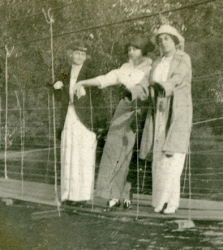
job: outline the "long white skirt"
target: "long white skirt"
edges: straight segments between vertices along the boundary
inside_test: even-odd
[[[170,206],[178,208],[180,200],[180,183],[181,175],[183,170],[185,159],[186,154],[180,153],[174,153],[172,157],[166,157],[164,153],[162,152],[163,144],[166,134],[166,126],[168,117],[166,112],[162,112],[157,108],[156,120],[156,124],[154,146],[153,158],[152,169],[152,178],[153,182],[152,195],[152,204],[154,207],[163,206],[166,202]]]
[[[94,187],[95,161],[96,153],[96,144],[97,146],[96,134],[88,129],[81,123],[76,114],[75,110],[74,105],[71,104],[69,105],[61,140],[61,201],[67,200],[76,201],[84,201],[92,199]]]
[[[152,203],[154,207],[162,206],[166,203],[168,203],[168,206],[177,208],[179,207],[180,197],[180,189],[181,175],[183,170],[185,159],[186,154],[176,153],[171,157],[167,157],[163,154],[162,160],[156,164],[156,168],[154,169],[153,170],[153,190]]]

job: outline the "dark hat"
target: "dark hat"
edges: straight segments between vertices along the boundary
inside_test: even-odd
[[[85,43],[81,41],[78,41],[73,43],[67,48],[73,51],[77,50],[85,52],[87,52],[88,49]]]
[[[141,35],[134,35],[126,45],[126,52],[128,48],[128,47],[132,46],[142,50],[142,54],[145,55],[149,52],[152,52],[153,51],[155,47],[153,43],[146,37]]]

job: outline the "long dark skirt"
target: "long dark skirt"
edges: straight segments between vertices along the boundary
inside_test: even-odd
[[[127,182],[127,177],[130,163],[132,156],[136,135],[131,125],[135,122],[135,105],[130,101],[126,98],[123,98],[118,105],[111,123],[103,151],[102,157],[99,168],[99,172],[96,184],[96,192],[95,196],[107,199],[115,198],[120,199],[129,199],[131,184]]]

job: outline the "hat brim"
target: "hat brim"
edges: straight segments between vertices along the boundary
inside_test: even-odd
[[[87,52],[88,49],[85,47],[81,47],[77,46],[77,47],[70,48],[70,50],[74,51],[78,51]]]
[[[173,34],[166,32],[162,32],[164,33],[157,34],[156,37],[156,42],[158,45],[158,39],[160,35],[165,34],[166,34],[172,37],[176,45],[180,44],[180,42],[179,37]]]

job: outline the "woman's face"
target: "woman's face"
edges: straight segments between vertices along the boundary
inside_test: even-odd
[[[71,58],[72,58],[72,64],[81,65],[85,62],[86,58],[86,52],[78,50],[74,50],[76,51],[73,51]]]
[[[158,38],[158,42],[159,46],[162,51],[164,55],[169,54],[172,52],[174,52],[176,50],[176,46],[174,41],[170,35],[166,34],[160,34]]]
[[[133,62],[137,62],[138,61],[143,57],[141,49],[139,49],[133,46],[129,46],[128,49],[128,53],[129,59],[133,61]]]

